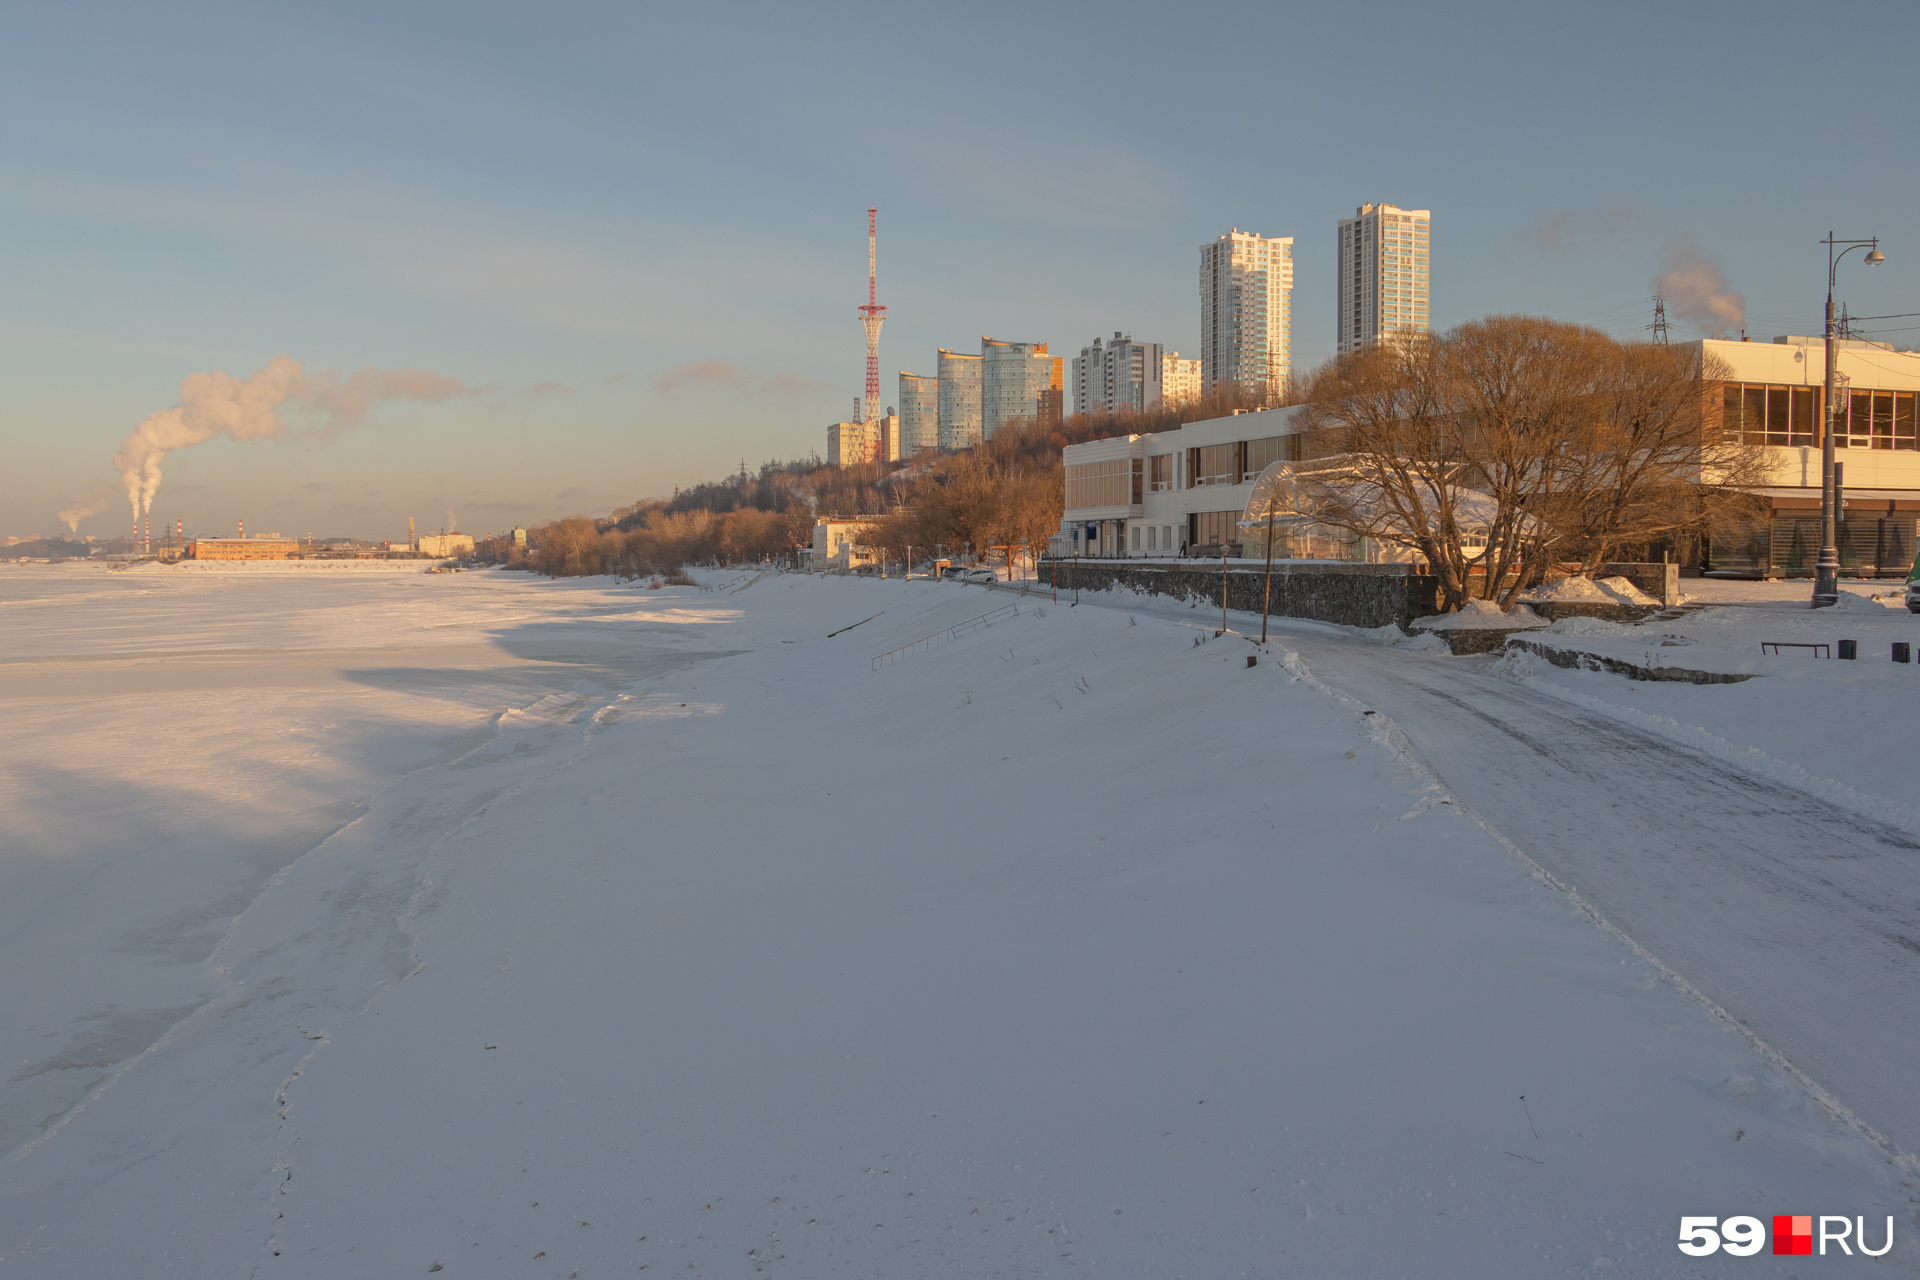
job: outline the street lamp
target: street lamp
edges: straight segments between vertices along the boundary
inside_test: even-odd
[[[1822,243],[1829,247],[1829,282],[1825,314],[1825,417],[1822,452],[1822,543],[1817,562],[1812,608],[1837,606],[1839,595],[1837,578],[1840,565],[1837,549],[1837,510],[1835,478],[1834,429],[1837,412],[1845,411],[1836,404],[1836,354],[1833,292],[1838,262],[1855,248],[1867,247],[1864,262],[1874,267],[1885,262],[1885,256],[1877,250],[1877,237],[1861,240],[1835,240],[1832,231]]]

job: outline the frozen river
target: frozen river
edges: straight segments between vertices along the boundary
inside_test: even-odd
[[[25,566],[0,570],[0,696],[8,731],[0,737],[0,971],[10,975],[0,1036],[16,1052],[0,1088],[0,1148],[13,1149],[43,1131],[221,989],[207,963],[230,925],[276,873],[366,811],[369,800],[407,775],[444,765],[493,738],[503,715],[599,682],[625,684],[701,656],[673,624],[632,619],[631,590],[564,590],[526,575],[428,575],[417,572],[109,570],[102,566]]]

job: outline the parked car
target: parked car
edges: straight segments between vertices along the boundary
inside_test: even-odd
[[[992,568],[977,567],[966,570],[962,575],[962,581],[969,583],[993,583],[998,580],[996,572]]]
[[[1906,605],[1911,613],[1920,613],[1920,560],[1916,560],[1915,565],[1910,574],[1906,589]]]

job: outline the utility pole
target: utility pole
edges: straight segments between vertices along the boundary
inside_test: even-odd
[[[1222,628],[1216,632],[1216,637],[1225,634],[1228,629],[1227,610],[1228,590],[1227,567],[1227,555],[1228,547],[1223,537],[1222,545]]]
[[[1275,511],[1273,496],[1270,491],[1267,498],[1268,516],[1266,547],[1265,583],[1263,594],[1262,628],[1260,644],[1267,642],[1271,595],[1271,578],[1273,555],[1273,534]]]

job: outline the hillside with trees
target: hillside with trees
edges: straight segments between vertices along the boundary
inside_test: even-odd
[[[1114,436],[1171,430],[1182,423],[1261,406],[1235,389],[1224,389],[1200,402],[1135,412],[1074,415],[1060,421],[1011,423],[970,450],[924,453],[905,461],[830,466],[815,459],[765,463],[754,473],[743,467],[730,477],[676,491],[670,498],[643,500],[599,518],[575,515],[532,528],[525,549],[495,543],[482,557],[556,576],[611,574],[630,578],[668,573],[685,565],[739,563],[784,556],[810,544],[816,517],[874,516],[873,543],[899,558],[910,547],[1042,543],[1058,530],[1065,497],[1061,455],[1065,445]]]

